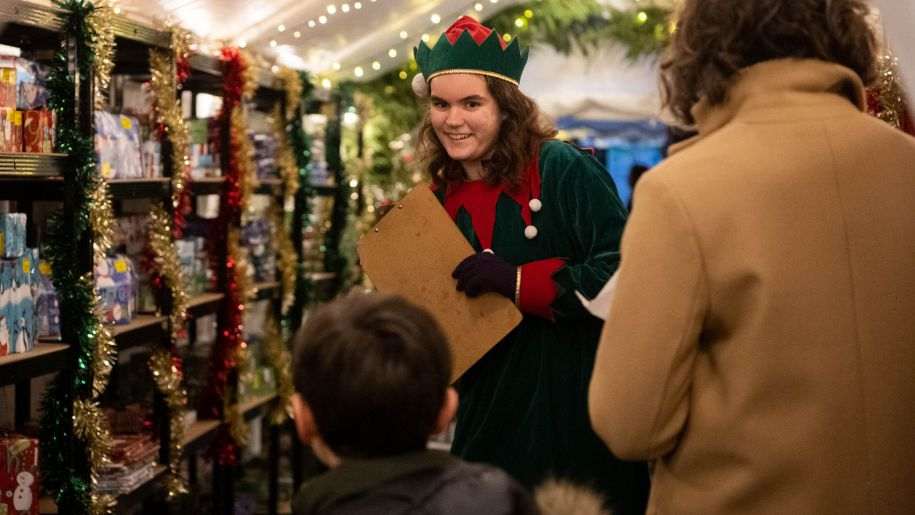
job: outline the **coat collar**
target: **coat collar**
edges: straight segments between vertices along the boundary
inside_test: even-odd
[[[443,469],[459,461],[448,453],[438,451],[424,450],[391,457],[362,460],[352,459],[344,460],[341,465],[317,477],[302,485],[293,502],[295,514],[313,514],[322,513],[337,502],[368,492],[390,481],[425,470]]]
[[[705,96],[691,109],[699,135],[671,147],[670,154],[681,151],[708,136],[744,113],[763,107],[797,105],[812,106],[825,103],[845,103],[846,100],[862,112],[866,106],[864,87],[860,77],[850,69],[839,64],[809,59],[778,59],[759,63],[739,71],[729,89],[727,99],[723,104],[711,106]]]

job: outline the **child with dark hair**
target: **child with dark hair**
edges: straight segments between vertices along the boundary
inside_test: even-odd
[[[526,491],[505,473],[490,466],[466,463],[446,453],[425,449],[428,437],[446,429],[459,405],[456,391],[449,386],[452,360],[442,329],[428,313],[399,297],[379,295],[351,295],[317,309],[294,341],[295,422],[300,437],[313,448],[316,455],[331,470],[305,483],[296,496],[292,506],[295,515],[316,514],[445,513],[454,514],[531,514],[538,513]]]

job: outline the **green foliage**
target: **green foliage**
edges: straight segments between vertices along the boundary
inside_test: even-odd
[[[309,166],[311,159],[311,144],[302,124],[303,107],[311,95],[313,88],[310,78],[306,72],[300,72],[300,81],[302,85],[302,103],[291,120],[287,120],[286,129],[296,162],[299,180],[299,188],[295,196],[292,229],[292,238],[298,255],[293,305],[283,323],[288,335],[294,333],[301,324],[305,308],[311,300],[312,284],[305,270],[302,253],[302,244],[305,228],[309,225],[310,200],[314,194],[314,189],[311,185],[309,175]]]

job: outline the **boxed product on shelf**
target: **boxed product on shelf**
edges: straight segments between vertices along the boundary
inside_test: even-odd
[[[55,118],[53,111],[43,110],[29,110],[22,112],[23,121],[22,150],[25,152],[37,153],[53,151]]]
[[[0,257],[11,258],[15,258],[20,256],[25,252],[26,238],[26,226],[27,218],[25,213],[0,213]]]
[[[218,146],[214,139],[214,131],[215,127],[211,119],[194,119],[188,121],[189,140],[190,148],[191,175],[194,179],[221,176]]]
[[[0,108],[0,152],[22,152],[23,121],[23,113],[13,108]]]
[[[47,87],[47,82],[49,71],[47,67],[39,63],[19,57],[16,61],[16,84],[17,98],[16,107],[21,110],[32,110],[46,108],[49,98],[49,91]]]
[[[107,179],[131,179],[143,177],[142,161],[141,156],[139,123],[136,118],[99,111],[95,111],[95,144],[98,162],[102,176]]]
[[[20,257],[13,259],[0,259],[0,356],[10,354],[25,352],[33,349],[36,337],[37,321],[35,314],[35,272],[37,260],[37,249],[27,249]]]
[[[103,321],[110,324],[128,324],[132,319],[136,310],[137,291],[136,284],[137,280],[133,263],[126,255],[117,255],[115,256],[97,260],[95,264],[95,282],[96,292],[99,298]]]
[[[8,435],[0,435],[0,514],[21,515],[39,515],[39,459],[38,440],[33,438],[20,435],[12,434]]]
[[[16,61],[19,57],[20,51],[18,48],[0,45],[0,108],[9,108],[15,110],[16,106]]]
[[[257,282],[273,281],[276,277],[276,254],[271,241],[271,232],[269,222],[262,218],[255,218],[244,225],[242,229],[242,241],[248,252],[248,258],[254,269],[254,277]]]
[[[60,329],[60,319],[59,302],[51,277],[51,269],[50,265],[46,260],[39,261],[37,281],[38,285],[36,300],[37,332],[37,337],[48,338],[58,338],[61,336]]]
[[[159,443],[149,435],[143,434],[114,434],[111,441],[111,462],[100,470],[97,486],[99,492],[116,495],[130,492],[154,477],[156,469],[156,461],[159,451]]]
[[[258,133],[251,136],[254,146],[254,155],[256,170],[256,175],[258,179],[278,178],[278,173],[275,158],[277,154],[277,141],[272,135]]]
[[[136,312],[154,312],[157,308],[155,293],[152,286],[152,280],[156,267],[151,258],[151,252],[149,248],[149,217],[145,215],[131,215],[116,218],[113,242],[113,251],[125,254],[132,261],[137,280],[136,285],[137,297]]]

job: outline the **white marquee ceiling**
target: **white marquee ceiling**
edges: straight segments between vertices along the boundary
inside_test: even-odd
[[[369,79],[402,64],[423,33],[438,36],[460,14],[473,13],[479,18],[485,18],[522,0],[231,0],[120,0],[119,5],[129,15],[152,19],[175,19],[181,25],[214,42],[228,41],[255,49],[264,56],[276,59],[280,64],[357,80]]]

